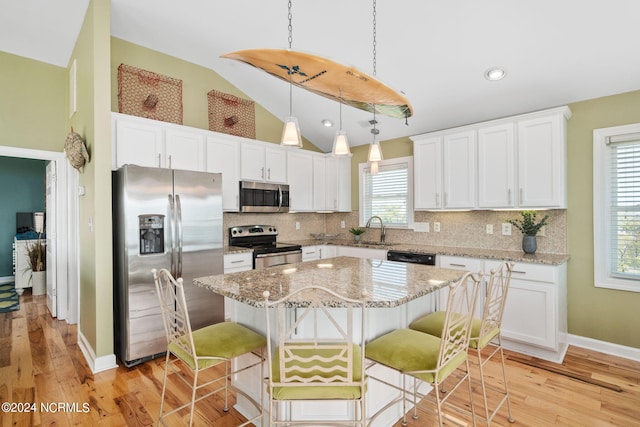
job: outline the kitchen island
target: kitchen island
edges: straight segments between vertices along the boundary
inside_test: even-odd
[[[279,266],[264,269],[196,278],[194,284],[206,288],[231,300],[231,319],[260,332],[266,332],[263,292],[268,290],[273,301],[297,289],[311,285],[323,286],[347,297],[366,300],[367,313],[366,320],[367,341],[395,329],[405,327],[414,319],[436,309],[438,305],[438,290],[457,280],[463,275],[462,271],[415,264],[348,257],[338,257]],[[289,406],[287,410],[297,419],[306,417],[330,419],[337,414],[347,414],[354,409],[352,405],[329,402],[300,402]],[[367,397],[367,412],[372,413],[397,395],[397,391],[377,382],[370,382]],[[243,372],[233,379],[235,385],[259,400],[261,381]],[[400,404],[376,420],[375,426],[393,425],[402,415]],[[400,375],[377,364],[375,374],[400,385]],[[295,320],[296,308],[306,306],[307,302],[302,299],[291,304],[290,317]],[[250,414],[249,406],[239,400],[237,410]],[[306,334],[302,327],[298,332],[302,339]],[[337,304],[335,311],[343,310]]]

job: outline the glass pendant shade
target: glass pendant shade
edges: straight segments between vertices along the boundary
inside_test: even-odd
[[[373,162],[371,162],[370,167],[370,174],[374,175],[378,173],[379,169],[379,166],[377,161]]]
[[[297,118],[293,117],[287,117],[284,125],[281,142],[281,145],[302,148],[302,143],[300,131]]]
[[[375,162],[382,161],[383,157],[380,145],[378,141],[374,140],[370,145],[369,149],[368,158],[368,162]]]
[[[341,130],[337,132],[336,131],[336,135],[334,139],[332,153],[333,156],[347,156],[351,155],[350,149],[347,136],[345,131]]]

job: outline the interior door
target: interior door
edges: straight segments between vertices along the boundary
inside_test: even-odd
[[[57,273],[56,244],[57,244],[56,233],[56,162],[48,161],[46,168],[46,197],[45,201],[46,213],[45,217],[46,245],[46,296],[47,305],[52,317],[57,317]]]

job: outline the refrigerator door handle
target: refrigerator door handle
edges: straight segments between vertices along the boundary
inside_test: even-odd
[[[182,277],[182,269],[183,261],[182,257],[183,253],[183,237],[182,218],[182,214],[180,196],[176,194],[175,196],[176,204],[176,217],[178,238],[177,243],[177,260],[178,258],[177,267],[177,277]]]
[[[169,220],[170,228],[169,232],[171,236],[171,242],[176,242],[175,241],[175,236],[174,232],[175,228],[175,207],[174,200],[173,196],[169,193],[168,198],[170,210],[170,216]],[[175,250],[172,243],[171,248],[171,252],[170,256],[171,260],[171,267],[170,271],[173,276],[176,277],[175,254]]]

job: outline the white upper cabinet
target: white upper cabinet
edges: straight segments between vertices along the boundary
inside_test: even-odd
[[[112,113],[112,120],[114,144],[113,167],[116,169],[126,164],[132,164],[149,167],[157,167],[198,171],[205,171],[205,135],[206,131],[168,123],[116,113]]]
[[[515,207],[516,201],[515,160],[515,153],[514,123],[507,123],[499,125],[479,128],[478,133],[478,207],[483,208],[506,208]]]
[[[442,208],[442,136],[422,139],[414,139],[414,209],[438,209]]]
[[[222,202],[224,211],[239,211],[239,181],[240,159],[240,145],[238,141],[220,136],[207,135],[206,160],[207,172],[213,172],[222,173],[222,192],[223,200]]]
[[[519,186],[518,191],[519,207],[549,207],[566,208],[566,120],[561,111],[548,116],[538,117],[518,121],[517,126],[518,131],[517,135],[518,179]]]
[[[313,168],[314,158],[311,152],[301,150],[287,151],[287,173],[290,190],[290,211],[313,211]]]
[[[471,131],[459,132],[429,136],[425,138],[419,137],[414,138],[414,206],[416,210],[445,209],[467,209],[475,207],[476,199],[476,131]]]
[[[253,181],[281,183],[283,184],[287,182],[286,169],[286,149],[274,144],[265,143],[259,142],[243,142],[241,145],[241,179]]]
[[[179,169],[197,171],[205,171],[205,134],[201,131],[188,128],[167,128],[165,132],[165,167],[175,169]]]
[[[463,209],[474,208],[476,205],[476,131],[472,130],[452,134],[444,135],[443,141],[443,209]]]
[[[334,157],[328,154],[325,158],[325,186],[326,211],[351,212],[351,157]]]
[[[113,147],[115,151],[113,157],[113,169],[117,169],[126,164],[132,164],[149,167],[164,167],[164,130],[154,121],[139,119],[133,117],[114,113],[112,117],[112,136],[114,139]]]
[[[414,202],[416,210],[489,209],[512,208],[526,209],[551,208],[566,208],[566,121],[572,114],[567,106],[553,109],[411,137],[414,142]]]
[[[319,155],[313,157],[313,211],[326,211],[326,186],[325,177],[326,179],[325,157]]]

